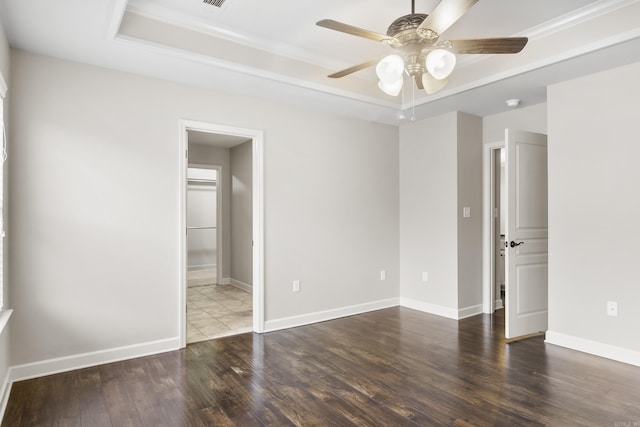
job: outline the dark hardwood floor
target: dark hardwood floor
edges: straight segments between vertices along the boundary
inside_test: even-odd
[[[183,350],[14,383],[2,426],[287,426],[537,426],[640,426],[640,368],[549,345],[540,337],[506,345],[503,338],[504,321],[500,314],[475,316],[458,322],[403,308],[394,308],[263,335],[247,334],[192,344]]]

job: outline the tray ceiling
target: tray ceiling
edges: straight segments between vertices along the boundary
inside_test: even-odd
[[[519,97],[525,106],[545,101],[547,84],[640,60],[640,0],[481,0],[443,35],[448,39],[525,36],[531,40],[521,53],[513,55],[461,55],[447,87],[433,96],[406,86],[403,96],[393,98],[378,91],[374,70],[367,69],[341,79],[327,79],[327,74],[393,52],[386,45],[317,27],[315,21],[329,18],[382,33],[395,18],[410,13],[410,1],[375,0],[306,2],[295,0],[225,0],[220,7],[198,0],[62,0],[55,2],[30,2],[7,0],[0,2],[0,15],[11,46],[38,53],[229,92],[256,96],[386,123],[398,124],[400,110],[413,110],[418,119],[457,109],[482,116],[505,110],[504,100]],[[428,13],[438,4],[438,0],[416,0],[416,12]]]

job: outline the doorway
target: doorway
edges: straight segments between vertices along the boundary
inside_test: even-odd
[[[506,272],[506,253],[505,249],[506,223],[506,158],[505,147],[493,150],[494,162],[494,192],[495,198],[492,202],[494,217],[494,242],[493,249],[495,253],[493,269],[495,269],[494,280],[495,297],[494,302],[494,310],[498,310],[504,308],[506,304],[506,286],[505,282]]]
[[[496,266],[500,264],[499,256],[501,255],[499,248],[500,244],[501,226],[504,220],[505,207],[501,189],[504,188],[502,184],[503,173],[502,154],[505,148],[504,140],[484,144],[483,149],[483,312],[489,314],[502,307],[504,302],[501,298],[501,281],[499,276],[500,272]],[[502,270],[503,275],[506,270]]]
[[[184,120],[180,122],[180,156],[181,160],[180,189],[180,269],[179,286],[180,342],[182,347],[191,342],[252,331],[264,332],[263,285],[263,219],[262,132],[258,131]]]
[[[548,321],[548,232],[547,209],[547,135],[509,129],[505,129],[505,141],[485,143],[483,152],[483,312],[492,314],[499,306],[498,293],[500,249],[504,249],[505,269],[505,339],[512,341],[545,333]],[[498,169],[502,169],[500,152],[505,152],[504,173],[500,173]],[[500,204],[505,205],[505,209],[500,209]],[[501,234],[506,236],[501,243]],[[501,222],[505,225],[501,233]]]

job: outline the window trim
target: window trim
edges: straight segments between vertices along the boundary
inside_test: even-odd
[[[4,330],[5,326],[6,326],[11,315],[13,311],[12,309],[5,309],[0,312],[0,333],[1,335]]]
[[[4,274],[6,266],[4,265],[5,257],[4,252],[6,248],[4,239],[5,235],[4,216],[4,163],[6,160],[6,146],[7,142],[4,109],[4,104],[8,88],[2,72],[0,72],[0,162],[0,332],[1,334],[11,314],[12,310],[6,310],[4,306],[4,295],[5,291]]]

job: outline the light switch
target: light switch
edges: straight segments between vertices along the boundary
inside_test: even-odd
[[[463,210],[463,217],[466,218],[470,218],[471,216],[471,208],[469,207],[464,207]]]
[[[607,315],[615,317],[618,315],[618,306],[617,302],[613,302],[609,301],[607,303]]]

